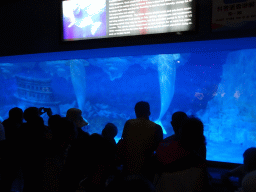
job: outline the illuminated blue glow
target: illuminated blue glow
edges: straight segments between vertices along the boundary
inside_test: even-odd
[[[124,47],[64,52],[35,54],[4,57],[0,57],[0,91],[5,94],[0,94],[0,119],[8,118],[8,112],[12,107],[21,106],[25,108],[30,105],[42,106],[43,99],[54,107],[58,108],[60,114],[64,116],[67,109],[73,107],[81,108],[85,119],[91,124],[83,129],[91,133],[95,132],[100,133],[106,123],[111,122],[117,126],[119,131],[117,138],[120,138],[124,124],[129,118],[135,118],[134,109],[135,103],[142,100],[149,101],[151,108],[151,120],[158,121],[167,131],[166,137],[174,133],[170,124],[172,114],[178,110],[183,111],[190,115],[195,115],[202,119],[205,126],[205,135],[207,139],[207,159],[211,160],[238,163],[242,163],[242,154],[246,149],[255,145],[256,140],[255,121],[256,69],[255,65],[256,61],[256,38],[235,39],[210,41]],[[35,82],[40,81],[46,83],[50,79],[51,83],[39,85],[43,96],[39,96],[35,84],[26,83],[31,80]],[[17,74],[27,77],[24,84],[17,82]],[[36,63],[41,68],[32,73]],[[28,97],[33,103],[24,102],[24,97]]]

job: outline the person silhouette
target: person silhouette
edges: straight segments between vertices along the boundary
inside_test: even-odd
[[[161,126],[149,120],[149,116],[151,115],[149,102],[141,101],[135,104],[135,109],[136,119],[131,119],[126,122],[123,130],[122,137],[124,145],[124,149],[123,153],[124,153],[123,171],[125,175],[143,175],[147,177],[151,180],[151,177],[153,173],[152,167],[152,157],[154,152],[163,138],[163,131]]]

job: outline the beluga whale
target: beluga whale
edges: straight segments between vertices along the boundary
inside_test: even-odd
[[[69,61],[70,67],[71,80],[72,82],[77,101],[78,107],[83,113],[85,104],[86,98],[86,73],[85,66],[88,66],[89,64],[86,60],[80,59],[74,59]]]
[[[167,133],[161,122],[162,117],[164,116],[169,107],[173,97],[174,93],[175,86],[176,72],[176,68],[177,62],[180,58],[180,54],[162,54],[155,56],[151,63],[157,64],[158,68],[158,75],[160,88],[161,108],[160,114],[158,118],[155,122],[161,126],[164,134],[168,134]]]

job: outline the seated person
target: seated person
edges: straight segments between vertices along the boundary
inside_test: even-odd
[[[239,175],[240,176],[244,174],[245,174],[243,178],[242,179],[242,187],[238,189],[238,192],[245,192],[256,191],[256,182],[255,184],[256,176],[256,149],[255,147],[251,147],[246,150],[243,155],[244,160],[244,164],[233,170],[226,175],[227,176],[235,176]]]
[[[160,164],[165,165],[171,164],[172,163],[189,155],[197,156],[203,160],[206,160],[206,147],[205,138],[203,134],[203,123],[198,119],[194,117],[190,117],[192,118],[188,118],[181,129],[180,133],[176,140],[163,140],[159,145],[156,151],[156,157]]]
[[[196,168],[200,169],[202,173],[200,177],[201,182],[200,184],[200,190],[204,190],[205,188],[209,187],[208,176],[206,164],[206,145],[205,138],[203,134],[204,128],[203,124],[200,119],[193,117],[189,117],[186,121],[182,127],[177,139],[173,140],[163,140],[159,145],[156,151],[156,159],[158,166],[158,174],[160,175],[164,173],[173,173],[188,170],[192,168]]]
[[[104,138],[114,145],[116,145],[116,142],[114,138],[115,138],[118,132],[118,130],[116,126],[112,123],[107,123],[102,131],[102,134],[103,138]]]
[[[170,122],[173,128],[174,134],[164,139],[161,143],[161,145],[168,145],[173,141],[178,141],[179,139],[182,126],[183,126],[188,118],[188,116],[183,112],[179,111],[174,113],[173,113],[172,117],[172,121]]]
[[[174,140],[178,139],[178,136],[181,131],[181,129],[186,120],[187,120],[188,116],[183,112],[179,111],[174,113],[173,113],[172,117],[172,121],[170,122],[173,128],[174,134],[164,139],[166,141],[170,140]]]

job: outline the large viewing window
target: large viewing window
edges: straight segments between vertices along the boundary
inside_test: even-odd
[[[115,124],[118,128],[118,134],[117,139],[121,137],[124,124],[129,118],[135,118],[134,109],[135,103],[142,100],[150,102],[151,114],[150,119],[160,124],[165,132],[164,137],[172,135],[173,131],[170,123],[172,114],[177,111],[183,111],[190,115],[194,115],[201,119],[204,124],[205,133],[207,144],[207,160],[237,163],[243,163],[242,153],[248,148],[256,145],[256,134],[256,55],[255,38],[245,38],[243,39],[234,39],[155,45],[124,47],[88,50],[12,56],[0,58],[0,92],[0,121],[6,119],[11,108],[17,106],[24,109],[31,106],[42,107],[50,107],[54,114],[65,116],[68,109],[73,107],[80,108],[83,112],[83,116],[90,124],[83,129],[91,133],[100,133],[106,124],[110,122]],[[47,115],[42,117],[47,121]]]

